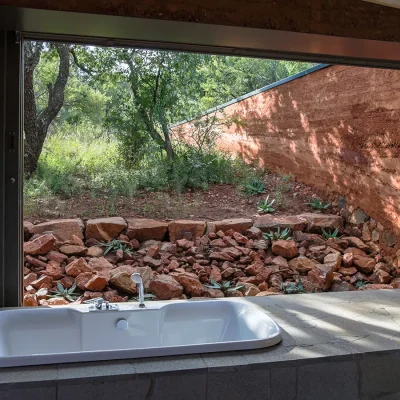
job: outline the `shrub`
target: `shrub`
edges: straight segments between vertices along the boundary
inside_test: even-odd
[[[264,239],[273,241],[276,240],[289,240],[292,238],[288,235],[290,235],[290,229],[288,228],[284,229],[281,233],[279,226],[276,232],[272,231],[271,231],[264,233],[263,234]]]
[[[245,183],[243,189],[245,193],[251,195],[264,194],[265,192],[265,184],[258,178],[252,178]]]
[[[260,201],[258,204],[258,212],[261,213],[272,213],[276,210],[271,206],[274,204],[275,200],[269,201],[269,194],[264,201]]]

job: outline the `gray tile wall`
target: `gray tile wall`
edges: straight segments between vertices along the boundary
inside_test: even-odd
[[[396,352],[381,352],[354,356],[321,358],[301,362],[297,361],[251,365],[241,365],[241,356],[236,354],[229,365],[229,355],[224,356],[225,366],[216,358],[212,356],[204,357],[204,364],[197,360],[198,365],[188,364],[188,368],[184,369],[184,359],[177,361],[164,359],[159,365],[158,370],[152,372],[149,364],[141,366],[141,373],[131,366],[135,366],[135,362],[127,363],[127,369],[115,362],[107,370],[107,363],[90,364],[87,376],[83,364],[58,366],[55,380],[35,380],[38,372],[31,366],[32,382],[28,379],[28,373],[26,369],[19,375],[16,368],[8,377],[14,381],[0,380],[0,400],[167,400],[337,400],[400,400],[400,354]]]

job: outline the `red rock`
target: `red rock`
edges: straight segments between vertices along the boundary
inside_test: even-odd
[[[375,272],[379,270],[382,270],[389,274],[391,273],[391,269],[390,266],[382,262],[378,262],[375,266],[374,271]]]
[[[85,260],[84,258],[79,258],[75,260],[68,264],[65,270],[66,274],[73,277],[77,277],[80,274],[86,272],[92,272],[91,268],[89,268],[89,266]]]
[[[333,281],[333,273],[332,268],[323,264],[316,264],[314,268],[308,273],[308,277],[310,281],[317,285],[320,289],[326,291],[327,289],[328,291],[331,286]]]
[[[59,249],[60,252],[68,256],[79,255],[84,255],[86,254],[88,249],[85,247],[76,245],[72,245],[66,244],[67,245],[62,245]]]
[[[237,232],[233,232],[232,238],[239,244],[247,244],[245,243],[249,240],[248,237],[245,236]],[[257,239],[259,239],[258,237]]]
[[[350,236],[351,237],[344,237],[343,239],[348,241],[349,245],[357,248],[363,251],[368,251],[369,249],[369,247],[361,240],[359,238]]]
[[[368,274],[372,273],[375,267],[376,263],[374,259],[367,256],[360,256],[356,255],[355,254],[353,263],[359,271]]]
[[[261,291],[267,291],[269,288],[269,286],[267,282],[262,282],[262,283],[258,285],[258,287],[260,290]]]
[[[256,261],[256,262],[250,265],[246,268],[245,269],[245,273],[252,276],[255,276],[264,271],[265,267],[264,263],[261,261]]]
[[[32,286],[36,289],[40,289],[43,284],[47,284],[52,285],[53,281],[54,280],[50,277],[45,275],[42,276],[33,282],[31,282],[31,286]]]
[[[127,223],[123,218],[119,217],[110,217],[108,218],[102,218],[92,219],[87,221],[85,235],[87,239],[92,238],[100,241],[104,241],[108,242],[115,238],[127,227]]]
[[[210,279],[211,277],[214,281],[218,282],[222,281],[222,278],[220,270],[218,267],[212,266],[210,274]]]
[[[307,231],[317,233],[322,233],[322,228],[327,231],[334,231],[337,227],[341,231],[343,228],[343,221],[342,217],[335,215],[330,214],[308,213],[304,213],[298,216],[300,218],[304,218],[307,222]]]
[[[60,264],[66,261],[67,261],[68,257],[65,255],[59,252],[55,251],[50,251],[46,256],[50,261],[54,261]]]
[[[273,242],[272,247],[272,253],[286,258],[293,258],[297,256],[298,255],[298,251],[296,243],[292,240],[278,240]]]
[[[45,232],[49,232],[53,233],[55,237],[58,242],[63,242],[71,240],[72,234],[82,239],[83,237],[82,231],[84,227],[83,222],[79,219],[62,219],[60,220],[54,220],[46,222],[41,223],[33,226],[30,231],[33,235],[37,234],[41,234]]]
[[[341,275],[346,276],[351,276],[357,273],[357,269],[354,267],[349,267],[347,268],[340,268],[338,271]]]
[[[268,282],[270,287],[275,287],[280,288],[282,283],[283,283],[283,277],[279,274],[275,273],[271,275]]]
[[[354,259],[354,257],[353,253],[345,253],[343,256],[342,260],[344,267],[351,267],[353,263]]]
[[[23,223],[24,231],[24,242],[29,241],[29,240],[32,235],[30,231],[33,227],[34,226],[32,222],[28,221],[24,221]]]
[[[179,267],[180,264],[179,263],[177,260],[173,260],[169,263],[168,268],[171,272],[172,271]]]
[[[254,227],[249,228],[245,233],[248,239],[258,240],[263,238],[262,232],[259,228],[252,226]]]
[[[107,284],[107,280],[103,277],[96,275],[95,275],[85,284],[85,288],[88,290],[93,291],[101,291],[105,288]]]
[[[301,274],[306,274],[314,268],[315,264],[316,263],[306,257],[302,256],[294,258],[288,262],[289,267],[290,267],[296,271]]]
[[[50,261],[47,265],[45,272],[45,274],[56,280],[60,279],[63,275],[62,269],[58,263],[54,261]]]
[[[131,274],[127,272],[122,271],[118,271],[120,272],[113,273],[109,282],[110,285],[128,294],[133,295],[137,293],[137,286],[131,279]]]
[[[69,303],[66,299],[59,297],[55,297],[46,300],[47,305],[51,306],[68,305],[69,305]]]
[[[211,298],[220,298],[225,297],[223,292],[221,290],[204,287],[202,296],[204,297]]]
[[[330,290],[332,292],[338,292],[351,291],[355,291],[356,289],[353,285],[347,282],[343,282],[339,283],[334,282],[331,287]]]
[[[169,223],[168,228],[170,240],[173,244],[177,240],[181,239],[194,240],[202,236],[206,228],[206,223],[207,222],[203,221],[181,220],[177,220]]]
[[[29,294],[25,294],[23,300],[23,306],[25,307],[38,306],[38,300],[35,294],[31,294],[27,293]]]
[[[186,273],[181,273],[174,275],[174,277],[177,281],[177,282],[183,286],[185,294],[191,297],[199,297],[203,295],[204,288],[196,274],[185,272]]]
[[[173,298],[178,298],[182,295],[183,291],[183,287],[172,277],[168,275],[156,275],[150,283],[150,289],[157,298],[161,300],[169,300]]]
[[[227,254],[231,257],[235,259],[240,257],[242,254],[241,252],[234,247],[229,247],[221,250],[221,252]]]
[[[39,301],[43,299],[47,299],[49,296],[49,289],[45,288],[41,288],[43,289],[39,289],[36,293],[37,300]]]
[[[324,258],[324,264],[327,265],[332,268],[333,271],[337,271],[340,267],[342,262],[342,257],[340,254],[332,253],[328,253]]]
[[[104,252],[104,248],[99,246],[95,246],[97,245],[89,247],[87,251],[86,256],[91,257],[99,257],[103,256]]]
[[[273,264],[278,265],[278,266],[287,268],[289,265],[287,260],[281,256],[277,256],[272,260]]]
[[[176,241],[177,246],[180,248],[187,250],[194,246],[194,242],[186,239],[180,239]]]
[[[229,268],[224,269],[221,274],[221,275],[223,279],[227,279],[231,277],[233,276],[231,275],[234,275],[236,271],[235,268],[233,268],[229,267]]]
[[[228,246],[226,242],[221,238],[217,238],[219,239],[215,239],[210,242],[210,245],[214,247],[219,247],[224,248]]]
[[[98,275],[103,277],[107,280],[111,279],[110,278],[111,270],[115,267],[103,257],[99,257],[101,258],[93,258],[89,260],[89,266],[90,270]]]
[[[374,290],[389,289],[393,289],[393,286],[386,284],[366,284],[368,285],[361,286],[358,290],[364,291],[369,290]]]
[[[145,288],[146,292],[149,288],[149,285],[151,281],[153,278],[154,274],[153,270],[149,267],[145,266],[146,267],[134,267],[133,272],[136,272],[140,274],[142,278],[143,284]]]
[[[328,238],[328,240],[326,242],[327,246],[331,247],[341,252],[342,252],[349,246],[349,242],[346,240],[339,238]]]
[[[293,231],[302,231],[306,228],[307,224],[307,220],[300,216],[282,216],[264,215],[256,218],[254,223],[254,227],[259,228],[262,232],[274,231],[278,229],[283,230],[287,228]]]
[[[70,244],[84,247],[84,243],[82,239],[79,237],[75,235],[72,235],[70,240],[66,242],[63,243],[66,244]]]
[[[279,295],[279,293],[278,292],[270,291],[261,291],[260,293],[256,294],[256,297],[264,297],[268,296]]]
[[[215,222],[216,232],[220,231],[225,232],[229,230],[232,230],[239,233],[243,234],[247,231],[246,230],[252,227],[253,223],[254,222],[250,219],[243,218],[240,218],[236,219],[226,219],[221,221],[217,221]]]
[[[92,272],[81,272],[76,278],[76,284],[78,288],[82,290],[86,290],[86,284],[91,280],[94,275]]]
[[[385,271],[381,269],[380,269],[375,272],[375,273],[378,279],[378,283],[385,284],[389,284],[392,280],[392,276]]]
[[[56,241],[56,238],[51,234],[45,234],[31,241],[24,243],[23,249],[25,254],[36,255],[40,255],[45,254],[52,250]]]
[[[130,240],[137,239],[140,243],[148,240],[163,240],[167,232],[168,227],[167,223],[154,220],[150,219],[128,219],[127,221],[128,225],[126,233]]]
[[[137,239],[133,239],[129,241],[130,244],[132,249],[135,250],[141,249],[140,248],[140,244],[138,240]]]
[[[44,262],[36,258],[32,257],[28,255],[24,258],[26,258],[26,262],[27,261],[32,265],[41,269],[45,269],[47,266],[48,265]]]
[[[38,277],[36,273],[30,272],[30,273],[24,276],[23,286],[26,288],[27,286],[31,285],[32,282],[36,281]]]
[[[399,289],[400,287],[400,278],[396,278],[392,280],[391,285],[394,289]]]
[[[64,276],[60,281],[64,288],[71,288],[75,282],[75,280],[74,278],[69,276]]]
[[[234,261],[234,259],[232,257],[225,253],[219,252],[211,252],[209,256],[209,257],[211,260],[228,261]]]

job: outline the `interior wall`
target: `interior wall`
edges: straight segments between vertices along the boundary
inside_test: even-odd
[[[79,1],[59,0],[0,0],[0,5],[66,11],[169,20],[227,25],[319,34],[368,39],[395,41],[400,41],[400,10],[357,0],[249,0],[137,0],[133,2],[129,0],[83,0]]]
[[[341,194],[389,229],[400,235],[400,71],[341,66],[331,66],[294,80],[231,105],[225,108],[225,116],[240,120],[239,124],[224,129],[217,145],[222,149],[240,155],[246,160],[274,169],[278,169],[292,173],[297,179],[327,192]],[[190,125],[181,125],[179,129],[188,129]]]

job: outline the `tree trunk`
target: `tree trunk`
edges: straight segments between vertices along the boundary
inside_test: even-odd
[[[59,55],[60,60],[58,74],[55,83],[48,85],[48,102],[46,107],[38,113],[37,108],[34,90],[34,72],[39,62],[43,44],[28,42],[25,45],[25,50],[24,59],[25,63],[24,80],[24,126],[25,140],[24,169],[26,175],[30,176],[35,172],[42,149],[51,123],[58,114],[63,105],[65,88],[69,77],[70,67],[69,55],[70,45],[60,44],[54,45]]]

